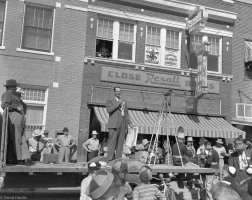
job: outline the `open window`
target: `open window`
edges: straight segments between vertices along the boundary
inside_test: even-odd
[[[251,72],[252,68],[252,41],[245,41],[244,57],[244,62],[245,68],[246,70],[250,70]]]

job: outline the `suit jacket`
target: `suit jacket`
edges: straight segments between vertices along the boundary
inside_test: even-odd
[[[236,170],[240,170],[239,161],[239,156],[238,152],[235,152],[231,154],[229,160],[229,166],[232,166],[236,168]],[[245,152],[246,157],[248,162],[248,165],[252,165],[252,151],[248,150],[244,150]]]
[[[127,104],[125,100],[122,100],[125,102],[124,115],[123,117],[121,114],[121,112],[119,108],[119,104],[115,97],[116,96],[110,97],[112,98],[107,99],[106,104],[106,108],[109,115],[109,118],[107,128],[118,128],[120,124],[121,120],[125,120],[125,125],[127,129],[128,124],[131,124],[131,121],[128,112]]]

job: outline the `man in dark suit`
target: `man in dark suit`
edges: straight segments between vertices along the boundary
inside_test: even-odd
[[[249,177],[249,174],[247,174],[246,170],[249,165],[252,165],[252,153],[250,150],[246,150],[246,146],[244,143],[242,138],[237,138],[235,141],[235,147],[236,151],[230,155],[229,162],[229,166],[232,166],[236,168],[237,176],[236,174],[235,180],[240,183],[243,180]]]
[[[115,158],[121,158],[122,156],[123,145],[128,125],[132,128],[133,128],[133,126],[128,113],[127,103],[126,102],[121,96],[121,88],[117,86],[117,87],[114,88],[114,96],[106,100],[106,108],[109,115],[108,125],[109,135],[108,141],[107,144],[107,158],[108,162],[114,159],[114,154],[116,149],[116,153]]]

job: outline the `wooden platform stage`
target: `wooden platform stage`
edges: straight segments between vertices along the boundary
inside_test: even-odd
[[[16,173],[14,172],[23,173],[75,173],[79,173],[86,174],[88,171],[87,167],[87,163],[72,163],[50,164],[45,164],[38,162],[31,166],[19,165],[7,165],[6,167],[0,168],[0,173]],[[205,168],[201,168],[196,166],[170,166],[163,164],[158,164],[156,165],[149,165],[152,169],[154,174],[161,173],[184,173],[205,174],[210,174],[217,173],[220,171],[216,169]],[[128,161],[129,169],[129,173],[138,173],[140,168],[144,165],[143,164],[137,161],[130,161],[129,163]],[[110,170],[111,169],[110,162],[107,166],[103,167],[102,168]]]

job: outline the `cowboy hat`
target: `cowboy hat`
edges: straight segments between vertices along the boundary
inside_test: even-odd
[[[142,142],[143,147],[144,146],[148,144],[150,141],[146,140],[148,139],[143,139]]]
[[[178,132],[177,137],[183,139],[185,138],[185,136],[183,132]]]
[[[12,86],[17,87],[18,84],[17,83],[15,79],[10,79],[8,80],[7,80],[5,85],[3,86]]]
[[[37,129],[33,131],[32,136],[33,137],[41,136],[43,134],[42,131],[43,130]]]
[[[194,141],[192,137],[188,137],[187,140],[187,142],[193,142]]]
[[[101,164],[98,162],[92,162],[88,164],[88,170],[99,170],[101,168]]]
[[[97,131],[95,130],[93,130],[92,133],[92,135],[98,135]]]
[[[70,130],[66,127],[64,127],[62,131],[64,132],[68,132]]]
[[[25,92],[21,89],[23,88],[17,87],[16,93],[25,94]]]
[[[218,138],[220,139],[217,139],[216,143],[223,144],[222,139]]]

